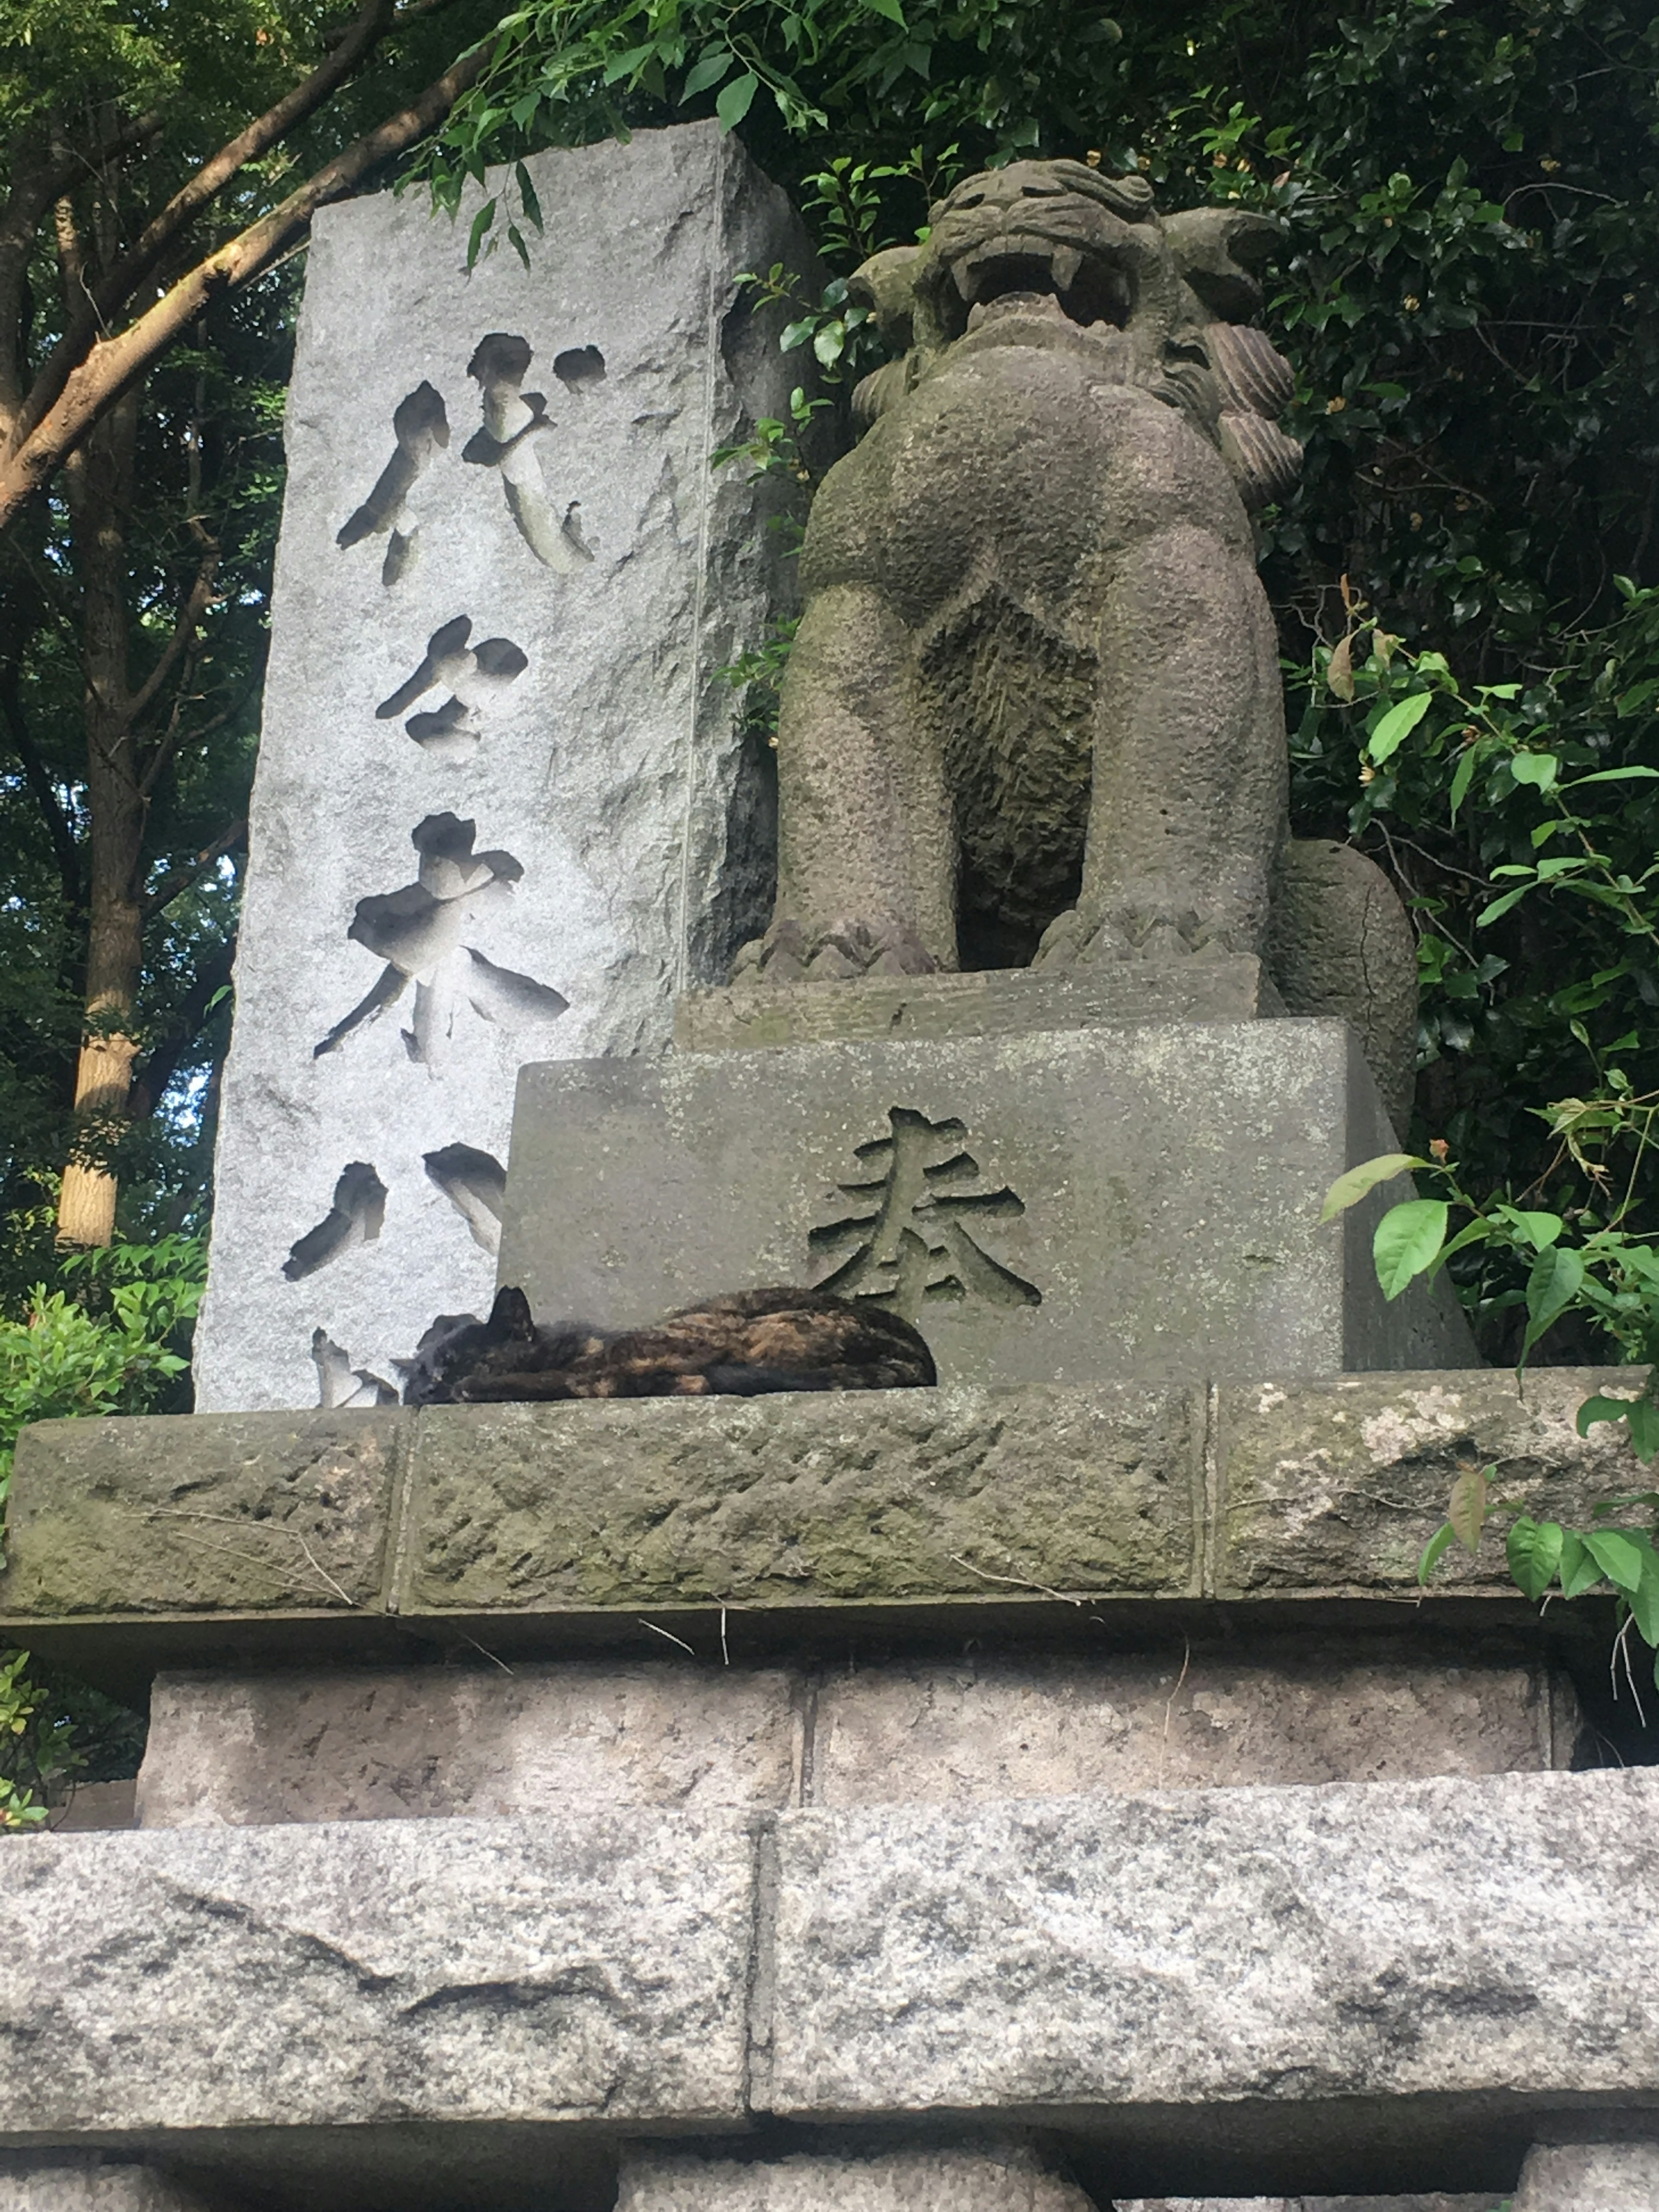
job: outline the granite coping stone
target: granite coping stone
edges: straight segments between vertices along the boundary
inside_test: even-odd
[[[1633,1390],[1642,1371],[1559,1369],[1515,1377],[1489,1370],[1338,1376],[1326,1382],[1020,1388],[331,1413],[155,1417],[41,1423],[21,1438],[0,1601],[0,1633],[73,1661],[119,1632],[133,1666],[189,1663],[241,1640],[313,1660],[496,1626],[559,1649],[640,1615],[902,1620],[945,1607],[1017,1615],[1080,1599],[1106,1604],[1414,1598],[1416,1563],[1460,1468],[1494,1464],[1497,1486],[1541,1515],[1583,1521],[1594,1499],[1645,1484],[1620,1429],[1574,1430],[1576,1407],[1594,1389]],[[1436,1577],[1442,1594],[1489,1601],[1515,1598],[1496,1541],[1473,1558],[1455,1550]]]
[[[26,1838],[0,1854],[0,2148],[118,2141],[185,2168],[257,2165],[265,2203],[336,2202],[328,2192],[270,2196],[274,2179],[360,2156],[376,2130],[422,2131],[429,2172],[404,2202],[439,2204],[495,2133],[542,2143],[541,2173],[559,2172],[562,2147],[750,2129],[1037,2127],[1064,2146],[1085,2185],[1103,2196],[1512,2188],[1529,2143],[1659,2134],[1659,1922],[1629,1905],[1659,1881],[1659,1772],[1632,1771],[1015,1801],[964,1806],[352,1824]],[[560,2206],[558,2192],[501,2196],[502,2205]]]

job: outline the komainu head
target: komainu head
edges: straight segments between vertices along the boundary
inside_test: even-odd
[[[1184,413],[1222,453],[1248,506],[1257,507],[1287,493],[1299,471],[1301,450],[1274,422],[1293,389],[1291,370],[1262,333],[1247,325],[1262,303],[1258,272],[1279,241],[1273,221],[1237,207],[1204,208],[1164,218],[1154,209],[1151,185],[1137,173],[1115,178],[1079,162],[1022,161],[967,179],[931,211],[927,244],[890,250],[867,261],[852,280],[852,295],[870,307],[886,342],[903,353],[860,386],[854,409],[860,431],[897,403],[949,354],[1005,344],[1061,347],[1086,352],[1104,378],[1136,386]]]

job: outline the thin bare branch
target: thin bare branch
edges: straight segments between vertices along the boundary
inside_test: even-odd
[[[142,912],[148,921],[198,882],[222,857],[239,847],[246,838],[247,824],[245,817],[231,823],[216,840],[166,877],[142,902]]]
[[[221,148],[156,214],[126,252],[117,258],[70,318],[24,404],[13,437],[24,440],[50,410],[98,334],[120,316],[139,286],[154,272],[171,246],[240,169],[260,158],[325,102],[386,34],[392,18],[392,0],[362,0],[357,15],[338,46],[306,80]]]
[[[143,315],[118,336],[94,344],[44,418],[0,467],[0,530],[4,530],[27,501],[52,477],[103,414],[137,383],[215,297],[249,283],[265,270],[324,204],[347,194],[374,170],[407,149],[441,121],[483,67],[484,53],[477,50],[462,57],[413,102],[332,159],[271,212],[193,268]]]

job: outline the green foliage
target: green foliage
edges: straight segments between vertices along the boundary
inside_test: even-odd
[[[0,1514],[3,1511],[15,1441],[24,1425],[41,1419],[172,1409],[187,1369],[190,1334],[205,1279],[205,1252],[200,1238],[173,1236],[143,1247],[118,1245],[63,1259],[58,1287],[37,1286],[21,1316],[0,1320]],[[45,1794],[79,1775],[130,1756],[139,1725],[135,1717],[96,1692],[31,1666],[27,1653],[0,1650],[0,1831],[39,1825],[46,1817]]]

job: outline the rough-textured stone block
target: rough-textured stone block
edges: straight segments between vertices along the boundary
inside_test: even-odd
[[[314,228],[286,426],[289,469],[237,981],[237,1020],[222,1100],[211,1276],[196,1354],[199,1403],[212,1409],[319,1404],[313,1330],[331,1341],[324,1403],[371,1402],[434,1314],[489,1299],[516,1068],[524,1058],[654,1050],[668,1042],[677,990],[723,977],[733,947],[764,915],[770,892],[757,779],[720,666],[761,636],[789,586],[780,540],[764,526],[775,492],[742,468],[711,472],[709,454],[760,416],[784,414],[801,365],[775,344],[786,309],[753,311],[739,275],[781,261],[811,276],[811,252],[786,201],[712,121],[531,158],[546,227],[525,232],[530,271],[506,248],[466,271],[467,218],[434,217],[422,193],[374,195],[322,210]]]
[[[1120,2127],[1140,2106],[1203,2116],[1194,2108],[1264,2109],[1306,2140],[1311,2110],[1358,2112],[1368,2100],[1460,2100],[1489,2110],[1518,2090],[1532,2100],[1659,2099],[1659,2018],[1647,1996],[1659,1967],[1659,1925],[1626,1905],[1659,1881],[1659,1774],[1644,1771],[1174,1795],[781,1816],[770,2099],[775,2111],[820,2116],[1002,2107]],[[1618,1927],[1619,1972],[1607,1971],[1608,1926]]]
[[[140,1822],[149,1827],[438,1816],[520,1817],[666,1807],[975,1803],[992,1798],[1527,1771],[1568,1765],[1579,1737],[1577,1698],[1551,1668],[1474,1656],[1465,1664],[1395,1638],[1387,1649],[1326,1640],[1200,1646],[1152,1656],[1127,1653],[823,1665],[797,1671],[738,1665],[568,1661],[464,1667],[163,1673],[151,1689],[149,1739],[137,1796]],[[130,1817],[83,1820],[84,1827],[132,1825]]]
[[[882,1296],[922,1326],[946,1379],[974,1383],[1085,1382],[1104,1376],[1285,1375],[1453,1364],[1472,1358],[1468,1333],[1446,1285],[1383,1303],[1369,1249],[1371,1222],[1402,1184],[1322,1228],[1318,1217],[1328,1187],[1349,1165],[1394,1146],[1357,1042],[1343,1023],[1310,1020],[1170,1024],[678,1056],[662,1063],[592,1060],[526,1066],[520,1079],[500,1279],[524,1285],[538,1316],[579,1313],[629,1326],[722,1288],[809,1279],[852,1295]]]
[[[1031,2148],[993,2140],[950,2148],[866,2148],[863,2153],[820,2151],[745,2160],[639,2146],[623,2158],[617,2212],[1091,2212],[1091,2200]]]
[[[765,1607],[1041,1595],[1041,1587],[1170,1595],[1194,1590],[1202,1501],[1200,1395],[1107,1384],[1091,1391],[1000,1394],[960,1389],[803,1395],[752,1401],[588,1401],[552,1406],[431,1409],[418,1420],[412,1500],[416,1532],[400,1601],[404,1615],[696,1603]]]
[[[1529,2153],[1513,2212],[1652,2212],[1659,2204],[1659,2142],[1540,2146]]]
[[[248,1674],[167,1674],[152,1689],[149,1739],[137,1798],[144,1827],[451,1815],[534,1818],[679,1807],[698,1812],[714,1805],[781,1808],[797,1794],[803,1724],[791,1676],[775,1670],[702,1670],[678,1663],[516,1663],[511,1670],[427,1668]]]
[[[704,1052],[799,1045],[822,1042],[1004,1036],[1031,1031],[1199,1020],[1245,1020],[1284,1012],[1259,960],[1243,957],[1174,963],[1162,968],[1105,962],[1075,970],[987,969],[920,976],[870,977],[833,984],[769,982],[687,993],[676,1005],[675,1044],[681,1052]]]
[[[1633,1396],[1645,1370],[1529,1370],[1520,1389],[1512,1372],[1480,1370],[1383,1376],[1346,1376],[1291,1388],[1273,1383],[1224,1389],[1219,1395],[1218,1444],[1226,1480],[1215,1583],[1223,1595],[1350,1588],[1414,1588],[1422,1548],[1444,1520],[1450,1487],[1460,1470],[1494,1466],[1493,1494],[1522,1499],[1534,1515],[1586,1525],[1595,1500],[1649,1486],[1621,1425],[1599,1425],[1580,1438],[1574,1419],[1584,1398],[1600,1389]],[[1503,1567],[1501,1542],[1492,1537],[1476,1557],[1455,1546],[1435,1573],[1437,1589],[1486,1589]]]
[[[130,2158],[94,2151],[81,2154],[56,2150],[40,2153],[0,2151],[0,2212],[216,2212],[213,2204],[196,2191]]]
[[[52,1421],[25,1430],[19,1442],[9,1516],[7,1563],[0,1607],[15,1618],[198,1611],[344,1611],[378,1601],[385,1569],[403,1415],[393,1412]]]
[[[1489,1774],[1568,1765],[1582,1725],[1571,1688],[1543,1668],[1448,1663],[1443,1656],[1306,1642],[1265,1651],[1243,1638],[1235,1646],[1079,1659],[972,1657],[952,1663],[916,1661],[829,1674],[815,1694],[810,1740],[811,1803],[831,1808],[890,1803],[972,1804],[992,1799],[1265,1784],[1391,1781],[1418,1776]]]
[[[395,2118],[453,2121],[736,2120],[743,2110],[745,1987],[751,1932],[750,1844],[743,1814],[688,1811],[574,1820],[397,1822],[37,1838],[0,1854],[0,2138],[23,2144],[129,2129],[163,2139],[213,2128],[346,2128]]]

